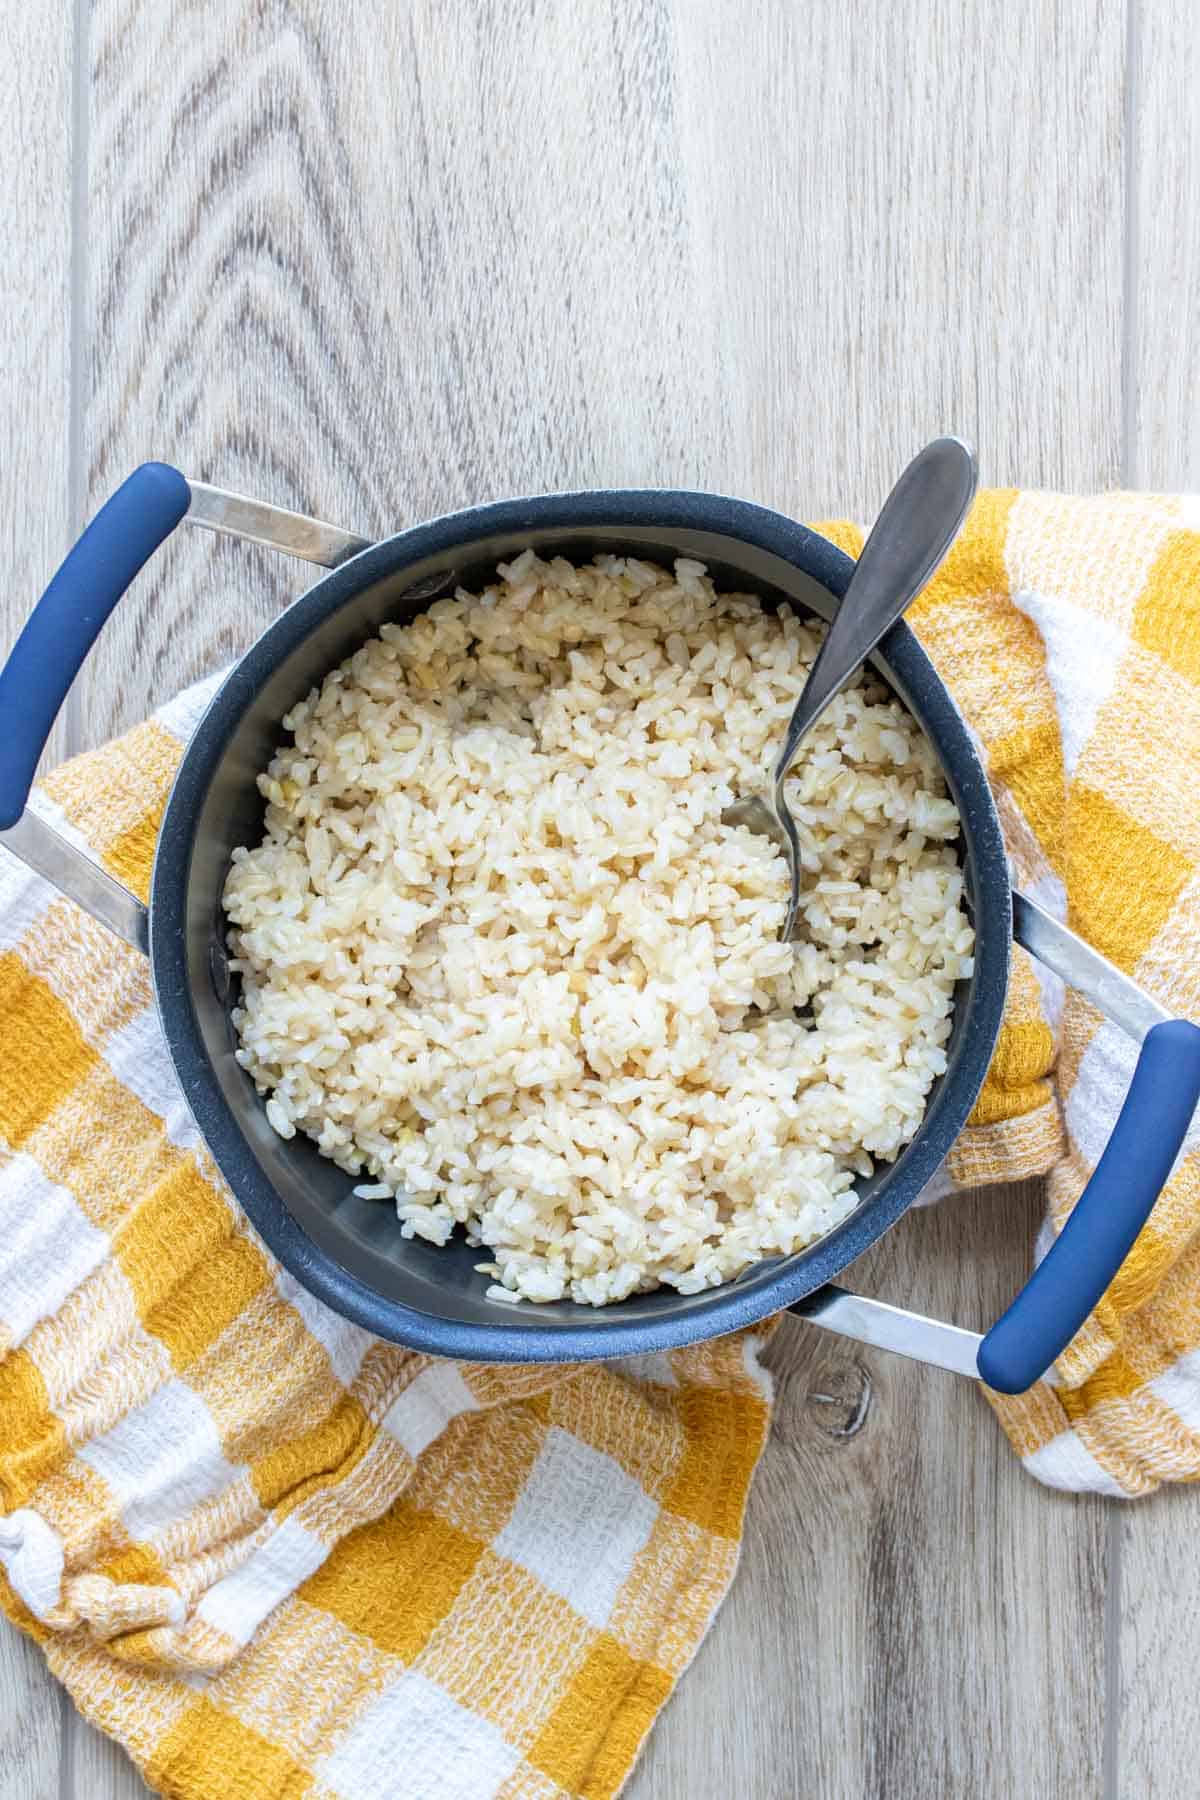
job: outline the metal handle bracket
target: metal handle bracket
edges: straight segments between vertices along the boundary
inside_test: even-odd
[[[141,900],[38,814],[28,807],[14,826],[0,833],[0,848],[11,851],[18,859],[138,951],[148,953],[148,912]]]
[[[977,1358],[982,1335],[830,1284],[821,1287],[787,1309],[819,1327],[863,1343],[978,1379]]]
[[[370,546],[372,540],[317,519],[211,485],[189,480],[191,502],[183,522],[270,548],[327,568],[335,568]]]
[[[79,641],[58,672],[68,682],[118,599],[148,557],[179,521],[263,545],[331,569],[370,546],[372,540],[304,515],[204,483],[191,481],[165,465],[146,465],[107,503],[97,521],[100,534],[87,549],[88,533],[68,558],[55,582],[63,583],[62,616],[72,626]],[[25,807],[8,830],[0,830],[0,844],[127,942],[144,953],[148,948],[148,915],[144,904],[37,812]],[[10,817],[27,795],[36,757],[67,687],[60,683],[43,707],[36,734],[31,727],[25,763],[15,784],[20,795]],[[62,628],[56,616],[43,620],[37,651]]]

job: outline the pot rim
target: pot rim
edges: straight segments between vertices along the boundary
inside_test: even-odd
[[[226,676],[184,750],[159,831],[150,896],[150,957],[157,1005],[175,1070],[197,1125],[235,1197],[273,1255],[304,1287],[343,1316],[379,1336],[428,1354],[499,1363],[597,1360],[669,1349],[753,1325],[829,1282],[894,1224],[934,1174],[966,1120],[982,1083],[1002,1020],[1011,945],[1011,897],[1006,854],[992,795],[968,727],[915,636],[903,621],[892,627],[878,650],[931,740],[956,795],[974,881],[976,961],[951,1065],[915,1136],[872,1193],[847,1219],[803,1252],[758,1263],[732,1281],[688,1299],[676,1315],[604,1320],[603,1309],[587,1309],[588,1323],[527,1325],[528,1309],[496,1302],[496,1323],[480,1324],[417,1311],[372,1289],[311,1238],[267,1181],[216,1079],[192,1004],[185,926],[192,851],[200,810],[238,722],[267,675],[321,623],[366,588],[426,558],[496,534],[548,528],[646,526],[717,533],[780,557],[841,598],[854,566],[850,558],[822,535],[772,510],[732,497],[686,490],[635,488],[566,492],[495,501],[441,516],[382,539],[317,580],[273,621]]]

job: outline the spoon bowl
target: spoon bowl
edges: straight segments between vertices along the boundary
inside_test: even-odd
[[[956,437],[942,437],[928,444],[906,467],[883,505],[793,712],[767,791],[739,798],[723,811],[723,822],[761,832],[781,844],[790,865],[790,897],[780,936],[786,942],[793,936],[799,908],[801,859],[797,830],[786,798],[785,781],[804,738],[835,696],[847,686],[886,633],[929,582],[960,532],[975,494],[978,475],[976,458],[970,447]]]

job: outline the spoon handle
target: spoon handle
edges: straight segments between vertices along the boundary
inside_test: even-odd
[[[978,468],[972,449],[954,437],[942,437],[928,444],[906,467],[890,493],[863,548],[850,581],[794,711],[773,775],[777,791],[805,735],[831,700],[844,687],[887,632],[932,577],[956,537],[975,495]]]

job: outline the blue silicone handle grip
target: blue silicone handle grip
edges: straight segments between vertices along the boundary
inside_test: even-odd
[[[61,564],[24,627],[0,673],[0,830],[16,825],[27,802],[36,766],[69,688],[106,620],[142,566],[182,519],[190,504],[191,492],[183,475],[167,464],[147,463],[135,470],[105,504]]]
[[[1055,1242],[1016,1299],[983,1339],[977,1358],[981,1379],[998,1392],[1016,1394],[1030,1389],[1069,1344],[1120,1269],[1170,1173],[1200,1099],[1200,1027],[1182,1019],[1156,1025],[1147,1033],[1121,1112],[1094,1173]]]

